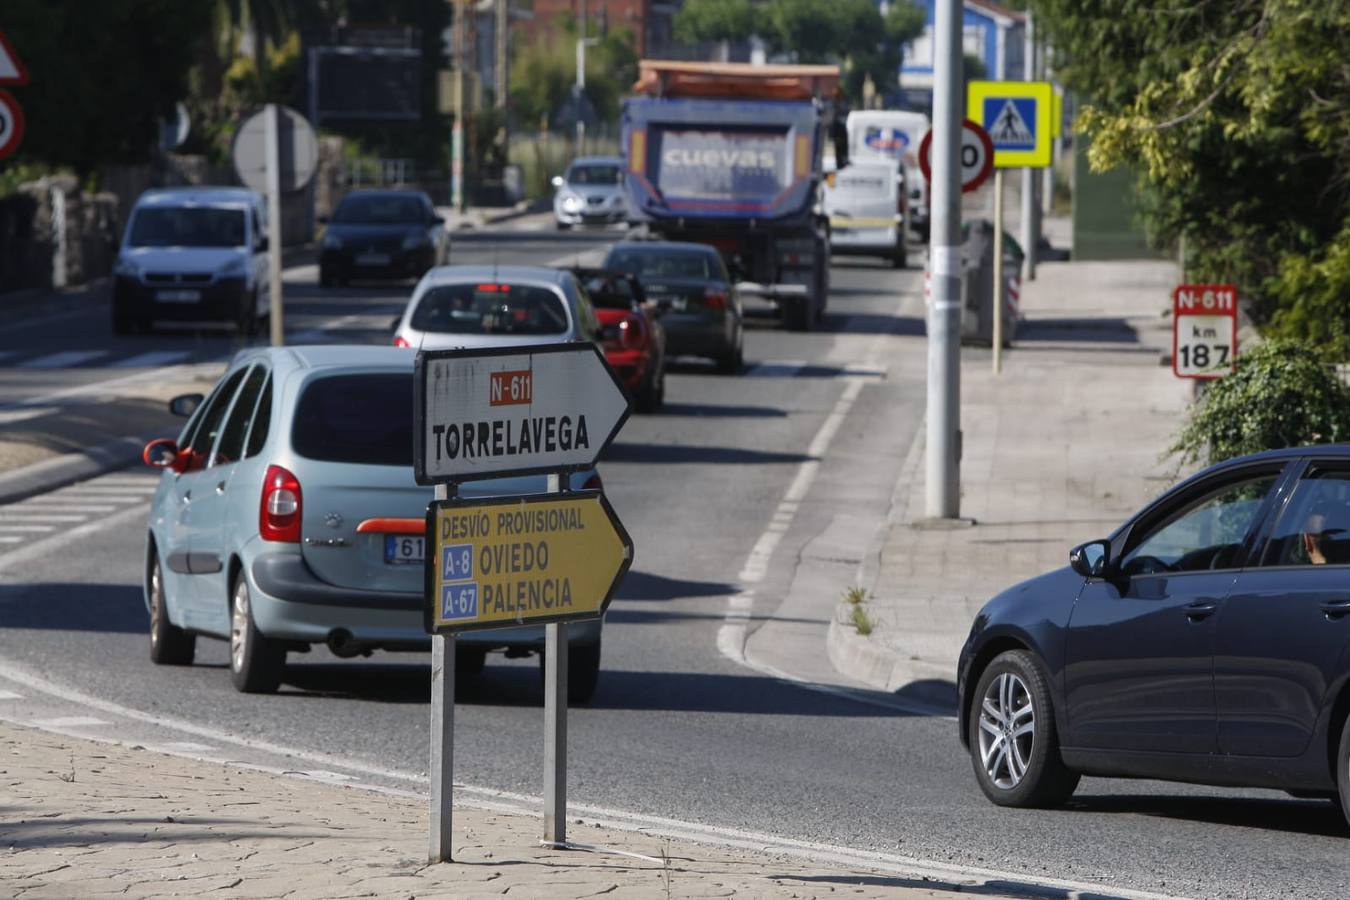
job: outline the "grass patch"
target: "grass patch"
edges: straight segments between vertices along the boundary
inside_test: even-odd
[[[857,606],[868,599],[868,593],[863,587],[855,586],[847,589],[844,593],[843,600],[852,605]]]
[[[873,624],[868,616],[864,607],[860,603],[852,607],[852,621],[857,633],[863,636],[869,636],[873,629]]]

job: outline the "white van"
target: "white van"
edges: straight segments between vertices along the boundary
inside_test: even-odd
[[[242,188],[184,187],[151,190],[141,194],[131,212],[113,270],[112,328],[115,335],[150,329],[156,321],[172,320],[182,322],[223,321],[233,323],[242,333],[255,334],[271,310],[267,285],[269,245],[264,204],[257,193]]]
[[[830,247],[832,254],[876,255],[888,260],[898,269],[906,266],[905,206],[904,183],[893,160],[880,161],[852,161],[844,169],[827,173],[823,195],[823,207],[829,221]]]
[[[929,201],[927,184],[919,169],[918,154],[921,141],[931,126],[928,116],[920,112],[900,110],[856,110],[849,113],[846,122],[850,148],[850,159],[856,161],[889,160],[899,164],[907,185],[907,197],[910,220],[908,227],[924,240],[928,238],[929,218]]]

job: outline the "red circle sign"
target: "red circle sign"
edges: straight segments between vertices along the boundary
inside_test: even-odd
[[[974,191],[986,180],[993,170],[994,148],[988,133],[979,125],[965,118],[962,123],[960,155],[961,169],[961,188],[963,193]],[[930,163],[932,129],[925,135],[919,148],[919,165],[926,180],[932,181]]]
[[[6,91],[0,89],[0,159],[7,157],[16,150],[22,138],[24,131],[24,121],[21,108],[15,99]]]

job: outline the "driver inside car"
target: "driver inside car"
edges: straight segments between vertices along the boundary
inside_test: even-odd
[[[1350,518],[1350,513],[1346,504],[1324,499],[1319,501],[1309,510],[1301,536],[1303,554],[1307,563],[1314,565],[1325,565],[1331,562],[1343,562],[1346,555],[1346,530],[1341,520]]]

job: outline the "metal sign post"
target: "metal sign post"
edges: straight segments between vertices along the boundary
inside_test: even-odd
[[[268,104],[265,111],[266,119],[265,151],[266,157],[266,197],[269,225],[268,265],[269,283],[269,321],[271,345],[284,346],[284,331],[281,265],[282,231],[281,196],[280,128],[278,107],[274,104]]]
[[[420,484],[436,483],[438,494],[427,510],[424,627],[433,637],[432,660],[430,862],[451,860],[454,658],[456,632],[536,624],[545,625],[545,699],[544,844],[565,846],[569,621],[601,618],[633,558],[633,544],[600,490],[571,491],[571,474],[591,467],[630,413],[631,400],[594,344],[568,344],[486,351],[419,351],[415,367],[414,475]],[[547,494],[460,500],[455,495],[460,481],[508,473],[548,475]]]
[[[995,169],[994,185],[993,287],[992,358],[993,372],[998,375],[1001,371],[1001,353],[1003,337],[1003,281],[1005,277],[1003,257],[1004,231],[1003,227],[1004,207],[1004,168]]]

